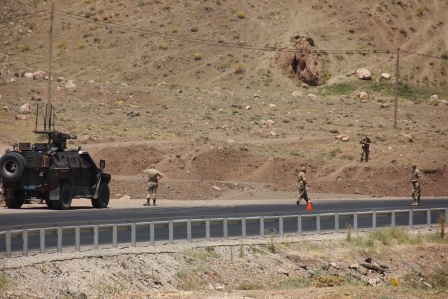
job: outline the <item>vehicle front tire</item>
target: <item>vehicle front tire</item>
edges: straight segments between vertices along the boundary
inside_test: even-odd
[[[13,194],[13,197],[11,198],[5,197],[5,202],[6,206],[10,209],[20,209],[24,202],[24,200],[21,192],[16,190],[12,190]]]
[[[53,201],[54,208],[60,210],[69,210],[72,202],[72,190],[69,184],[67,183],[63,183],[60,187],[60,196],[59,200],[57,200]]]
[[[95,208],[106,208],[108,205],[110,198],[110,191],[109,187],[107,183],[102,182],[99,187],[98,192],[98,198],[96,199],[91,199],[92,206]]]

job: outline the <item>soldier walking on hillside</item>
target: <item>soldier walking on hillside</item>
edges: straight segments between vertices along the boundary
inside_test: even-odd
[[[155,169],[155,165],[151,164],[149,169],[144,170],[143,173],[146,173],[148,177],[148,187],[146,196],[147,202],[143,205],[146,206],[151,206],[150,201],[152,197],[153,202],[153,205],[156,206],[156,201],[158,185],[158,182],[163,176],[159,171]]]
[[[415,206],[419,206],[420,198],[420,190],[421,192],[420,185],[420,173],[418,169],[417,170],[417,165],[414,163],[411,164],[412,172],[412,177],[411,181],[412,185],[412,192],[411,194],[413,199],[413,203],[411,205]]]
[[[367,163],[369,159],[369,147],[371,143],[371,139],[366,135],[360,142],[362,146],[362,152],[360,162],[363,162],[364,156]]]
[[[295,204],[299,205],[301,200],[304,199],[308,204],[309,199],[307,193],[307,189],[306,191],[307,186],[309,186],[308,182],[307,182],[305,174],[306,174],[306,167],[302,167],[301,171],[298,176],[298,185],[299,193],[297,201],[297,203]]]

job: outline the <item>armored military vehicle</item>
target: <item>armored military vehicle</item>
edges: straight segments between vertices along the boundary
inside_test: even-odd
[[[76,135],[69,135],[56,130],[52,126],[53,107],[50,105],[46,110],[43,126],[44,130],[37,130],[38,123],[39,107],[36,112],[36,128],[33,133],[47,136],[49,141],[41,143],[31,143],[23,142],[14,144],[12,150],[7,149],[0,159],[0,177],[2,181],[6,207],[13,209],[19,209],[26,200],[32,199],[43,200],[48,207],[63,210],[69,209],[73,198],[90,198],[93,208],[107,208],[110,197],[109,183],[112,176],[104,171],[105,161],[100,159],[99,168],[87,151],[83,151],[80,146],[76,149],[67,149],[67,139],[76,139]]]

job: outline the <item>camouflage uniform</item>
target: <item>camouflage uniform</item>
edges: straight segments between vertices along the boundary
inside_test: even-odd
[[[163,176],[159,171],[154,168],[156,166],[152,165],[151,165],[149,169],[144,170],[143,173],[147,174],[148,178],[148,187],[146,197],[147,201],[148,202],[143,205],[148,206],[150,206],[150,201],[152,197],[153,200],[153,204],[155,207],[156,203],[157,192],[158,186],[158,182]]]
[[[299,173],[298,178],[298,185],[299,193],[297,201],[297,205],[299,205],[300,202],[303,198],[308,203],[309,198],[308,197],[306,188],[307,186],[307,182],[305,172],[306,174],[306,168],[304,167],[302,167],[302,171]]]
[[[367,163],[369,159],[369,147],[371,143],[371,139],[366,135],[360,142],[362,146],[362,152],[360,162],[363,162],[364,156]]]
[[[410,205],[414,205],[418,206],[420,202],[420,173],[416,166],[416,164],[412,164],[412,176],[411,181],[412,187],[412,191],[411,195],[413,199],[413,203]]]

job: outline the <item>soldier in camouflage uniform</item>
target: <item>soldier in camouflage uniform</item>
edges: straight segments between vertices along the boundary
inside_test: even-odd
[[[297,204],[298,206],[300,202],[303,198],[308,203],[309,198],[308,197],[306,187],[310,185],[307,182],[305,174],[306,174],[306,167],[302,167],[301,171],[298,176],[298,185],[299,193],[297,201],[296,205]]]
[[[155,169],[155,165],[151,164],[149,169],[144,170],[143,173],[146,173],[148,177],[148,187],[146,197],[147,201],[148,202],[143,205],[146,206],[151,206],[150,201],[152,197],[153,202],[153,205],[156,206],[156,201],[158,185],[158,182],[163,176],[159,171]]]
[[[412,185],[412,192],[411,194],[413,199],[413,203],[410,205],[419,206],[420,198],[420,173],[418,169],[417,170],[417,166],[414,162],[411,166],[412,170],[412,177],[411,181]]]
[[[371,143],[371,139],[366,135],[360,142],[360,143],[362,146],[362,150],[360,162],[364,162],[363,161],[364,158],[367,163],[369,159],[369,152],[370,154],[369,148]]]

